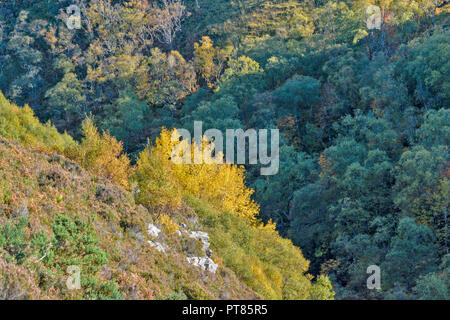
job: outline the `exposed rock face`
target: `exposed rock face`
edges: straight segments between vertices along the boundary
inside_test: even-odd
[[[192,231],[188,233],[188,237],[196,240],[202,242],[202,249],[205,255],[204,257],[187,257],[187,261],[192,265],[199,267],[206,271],[213,273],[216,273],[218,266],[211,258],[213,252],[209,249],[210,245],[209,239],[210,240],[208,233],[200,231]],[[155,239],[158,238],[159,234],[161,233],[161,229],[154,225],[150,223],[148,226],[147,231],[150,236]],[[166,252],[169,248],[169,247],[160,242],[154,241],[148,241],[149,245],[155,248],[160,252]],[[181,231],[177,231],[177,234],[180,238],[182,235]]]
[[[196,266],[200,267],[203,269],[212,273],[216,273],[217,267],[218,269],[218,264],[215,264],[214,262],[211,258],[207,257],[188,257],[187,259],[190,264]]]
[[[148,227],[148,234],[152,237],[157,238],[159,234],[161,231],[161,229],[160,229],[156,226],[152,224],[149,224]]]
[[[147,230],[150,237],[157,238],[159,235],[161,231],[161,229],[154,225],[150,223]],[[167,246],[159,242],[155,241],[148,241],[149,245],[155,248],[160,252],[166,252],[167,249],[170,249]]]
[[[210,245],[209,240],[209,236],[206,232],[198,231],[193,231],[189,233],[189,237],[200,241],[203,243],[203,249],[204,251],[208,250]]]
[[[190,264],[200,267],[205,270],[210,272],[215,273],[219,265],[215,263],[210,257],[212,256],[212,252],[209,248],[210,244],[209,240],[210,240],[208,233],[200,231],[193,231],[189,233],[189,237],[200,241],[204,244],[202,248],[205,253],[205,257],[188,257],[187,259]]]

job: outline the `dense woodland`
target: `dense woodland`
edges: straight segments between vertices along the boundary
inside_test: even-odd
[[[450,299],[450,265],[448,219],[450,164],[449,150],[450,128],[450,56],[449,3],[441,0],[356,0],[352,1],[300,0],[129,0],[0,0],[0,92],[0,102],[24,106],[43,123],[49,122],[59,130],[44,133],[45,148],[40,139],[16,132],[11,127],[12,120],[0,122],[1,135],[44,149],[57,150],[74,161],[130,191],[140,188],[135,200],[156,214],[170,215],[186,201],[184,196],[203,198],[215,209],[239,216],[256,228],[276,228],[281,236],[290,239],[310,262],[308,271],[321,287],[309,295],[262,295],[271,298],[329,297],[328,278],[338,299]],[[273,176],[260,176],[258,166],[234,167],[195,166],[176,168],[164,158],[170,151],[169,134],[173,128],[193,128],[193,122],[202,120],[204,129],[280,129],[280,172]],[[81,9],[82,29],[68,30],[66,8],[73,3]],[[381,29],[368,30],[366,8],[370,3],[381,7]],[[382,290],[367,290],[368,265],[380,265]]]

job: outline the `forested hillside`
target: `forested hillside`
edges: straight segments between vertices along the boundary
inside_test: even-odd
[[[94,250],[93,262],[84,262],[100,279],[85,280],[92,285],[83,297],[164,298],[171,296],[193,298],[244,298],[329,299],[335,291],[337,299],[450,299],[450,265],[448,219],[449,190],[450,86],[450,4],[442,0],[358,0],[338,1],[316,0],[0,0],[0,113],[2,177],[0,193],[0,227],[15,234],[16,243],[0,234],[0,276],[13,267],[18,276],[35,270],[28,284],[36,296],[71,297],[48,281],[62,276],[63,268],[70,262],[58,245],[64,229],[75,224],[80,232],[100,239],[86,244],[86,250]],[[279,174],[261,177],[259,166],[206,165],[176,166],[169,159],[173,143],[169,138],[174,128],[192,129],[194,121],[203,121],[203,129],[280,129]],[[140,233],[148,222],[167,229],[167,246],[177,247],[185,256],[190,254],[174,233],[183,224],[189,225],[190,214],[198,217],[201,228],[209,233],[215,262],[222,268],[219,279],[200,281],[196,289],[182,287],[190,271],[166,258],[154,258],[155,248],[125,265],[138,265],[138,271],[129,271],[121,263],[124,248],[136,246],[134,242],[125,242],[117,252],[110,246],[112,239],[122,233]],[[39,173],[49,165],[32,165],[55,153],[86,171],[81,208],[71,197],[76,186],[64,180],[62,186],[40,186]],[[127,204],[113,204],[121,208],[98,209],[96,196],[99,186],[98,178],[122,190]],[[381,267],[381,290],[367,290],[367,269],[371,264]],[[67,8],[72,4],[81,9],[81,28],[69,28]],[[368,5],[380,7],[379,28],[368,28]],[[33,208],[26,223],[12,215],[24,201]],[[171,274],[167,283],[155,283],[159,277],[144,267],[157,264],[159,274]],[[143,289],[135,295],[123,292],[128,282]],[[36,264],[33,259],[43,257],[48,243],[53,243],[49,253]],[[225,282],[233,287],[225,293],[218,291]],[[59,174],[65,179],[72,179],[67,172]],[[106,264],[111,269],[98,276]],[[112,223],[118,234],[108,230]]]

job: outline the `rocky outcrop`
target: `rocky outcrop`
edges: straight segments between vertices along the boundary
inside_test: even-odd
[[[190,264],[201,268],[212,273],[216,273],[217,267],[218,269],[218,264],[214,263],[214,262],[211,258],[207,257],[188,257],[187,259]]]
[[[219,265],[215,263],[211,258],[213,252],[209,249],[210,245],[210,241],[209,243],[210,238],[208,233],[200,231],[193,231],[189,233],[189,237],[196,240],[201,241],[203,245],[202,249],[206,255],[203,257],[188,257],[187,259],[190,264],[196,266],[200,267],[203,269],[212,273],[215,273]]]
[[[149,224],[147,229],[148,233],[150,236],[155,238],[158,237],[158,236],[161,231],[161,229],[156,226],[152,224]]]
[[[200,231],[193,231],[189,233],[189,237],[200,241],[203,243],[203,247],[202,249],[206,252],[209,248],[210,244],[209,241],[209,237],[208,233]]]
[[[162,230],[155,225],[150,223],[149,222],[147,229],[148,235],[151,237],[156,239],[159,235],[161,231]],[[148,240],[149,245],[155,248],[160,252],[166,252],[167,249],[170,249],[167,246],[159,242],[150,240],[149,242]]]
[[[210,238],[208,233],[201,231],[189,231],[185,229],[185,225],[182,225],[185,235],[187,232],[188,238],[196,240],[202,242],[202,251],[204,252],[204,256],[202,257],[197,256],[187,257],[187,261],[192,265],[199,267],[206,271],[213,273],[216,273],[218,266],[211,258],[213,252],[209,249],[210,245]],[[148,241],[149,245],[153,247],[160,252],[165,252],[170,248],[166,245],[160,242],[156,241],[159,236],[161,232],[160,228],[153,224],[149,223],[147,227],[147,231],[149,236],[155,240]],[[177,230],[176,234],[180,237],[184,236],[181,231]]]

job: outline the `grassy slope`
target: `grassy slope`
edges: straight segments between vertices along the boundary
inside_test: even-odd
[[[52,224],[58,216],[77,217],[94,227],[92,234],[98,241],[97,247],[109,256],[95,276],[100,284],[115,283],[119,290],[122,298],[164,298],[175,296],[177,292],[189,298],[254,298],[259,297],[244,284],[239,281],[231,270],[223,266],[216,276],[207,275],[199,269],[188,265],[186,260],[181,241],[168,235],[165,241],[173,250],[161,254],[147,244],[146,223],[152,220],[146,209],[134,203],[133,195],[115,186],[111,185],[108,181],[92,177],[74,163],[60,156],[51,156],[24,148],[18,144],[1,138],[0,143],[0,224],[19,222],[25,205],[28,211],[29,221],[25,228],[24,247],[5,244],[1,250],[0,260],[9,263],[9,268],[26,268],[24,274],[29,284],[23,284],[22,290],[32,283],[40,290],[26,292],[29,298],[47,298],[99,297],[97,293],[101,293],[106,297],[117,297],[107,290],[92,288],[96,296],[86,291],[72,292],[65,289],[64,282],[67,277],[65,270],[69,263],[65,261],[72,247],[70,243],[63,248],[53,251],[55,258],[38,261],[45,254],[45,250],[33,245],[37,232],[43,232],[50,240],[55,233]],[[0,292],[5,292],[7,288],[18,284],[21,288],[20,278],[8,280],[5,270],[0,267]],[[86,252],[79,250],[70,255],[70,259],[83,256]],[[18,249],[25,255],[26,259],[16,259]],[[82,261],[82,270],[90,268],[90,262]]]

